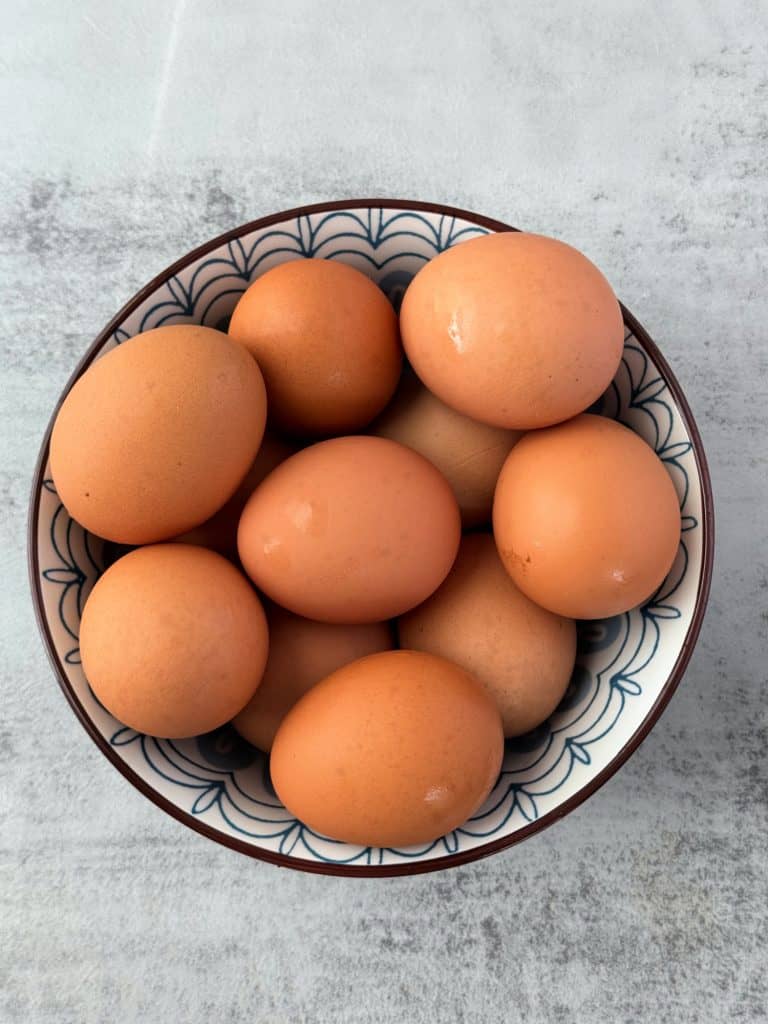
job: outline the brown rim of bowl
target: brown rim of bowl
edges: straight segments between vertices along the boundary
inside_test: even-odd
[[[43,607],[37,547],[37,527],[41,489],[53,422],[63,399],[112,333],[148,296],[186,266],[216,248],[243,235],[299,216],[357,208],[394,208],[452,216],[494,231],[519,230],[497,220],[441,204],[393,199],[352,199],[309,205],[273,214],[233,229],[200,246],[165,269],[130,299],[95,339],[65,386],[48,423],[34,472],[28,524],[28,557],[31,589],[37,622],[46,650],[63,693],[88,734],[108,760],[137,790],[168,814],[195,831],[242,854],[280,866],[320,874],[365,877],[411,875],[459,866],[488,856],[512,846],[551,826],[583,803],[617,772],[648,735],[673,695],[688,665],[703,621],[711,583],[714,546],[714,510],[711,483],[701,437],[687,401],[674,374],[645,329],[622,304],[622,314],[627,325],[658,368],[674,398],[692,442],[702,493],[703,510],[702,517],[703,542],[701,574],[692,620],[677,659],[666,683],[641,725],[608,765],[560,806],[508,836],[498,838],[468,850],[421,861],[387,865],[358,865],[317,862],[264,850],[218,831],[163,797],[125,763],[95,727],[69,683],[53,643]]]

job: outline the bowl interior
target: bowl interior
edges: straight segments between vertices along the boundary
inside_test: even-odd
[[[31,539],[33,581],[43,633],[67,696],[102,749],[142,790],[182,820],[217,839],[264,858],[316,870],[344,870],[344,865],[369,871],[422,870],[477,857],[530,833],[554,818],[599,784],[631,749],[674,687],[698,627],[705,595],[705,471],[692,442],[693,421],[672,395],[673,379],[643,332],[627,313],[624,356],[614,382],[598,404],[600,412],[624,422],[653,445],[675,482],[682,510],[683,531],[676,561],[666,581],[646,606],[615,618],[581,625],[577,669],[560,707],[546,724],[527,736],[508,742],[501,776],[486,804],[463,826],[429,845],[405,849],[365,848],[327,840],[294,819],[278,801],[270,783],[267,760],[228,727],[189,741],[154,740],[122,726],[95,701],[81,670],[78,646],[80,616],[87,594],[115,552],[72,520],[58,498],[48,469],[46,444],[33,500]],[[316,209],[249,226],[181,261],[131,302],[94,347],[91,360],[138,332],[165,324],[191,322],[224,328],[239,296],[254,278],[283,261],[311,256],[345,261],[371,276],[397,306],[410,279],[423,263],[445,248],[488,231],[491,221],[427,207],[411,208],[360,203],[341,209]]]

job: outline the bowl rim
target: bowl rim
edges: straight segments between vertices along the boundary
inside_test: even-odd
[[[714,550],[714,502],[710,476],[701,437],[689,405],[672,370],[649,334],[621,302],[622,318],[657,367],[675,401],[691,439],[702,495],[702,560],[700,578],[691,622],[672,670],[642,724],[604,768],[563,803],[540,818],[507,835],[465,850],[429,859],[384,865],[339,864],[305,859],[266,850],[218,830],[166,799],[124,761],[97,729],[70,684],[55,647],[44,610],[37,545],[37,527],[41,494],[53,423],[66,395],[119,325],[155,291],[190,264],[215,249],[253,231],[303,216],[349,209],[392,209],[409,210],[458,218],[493,231],[514,231],[519,229],[477,213],[439,203],[389,198],[364,198],[315,203],[271,214],[230,229],[190,251],[151,279],[116,314],[91,343],[58,398],[45,431],[33,475],[27,530],[28,568],[35,615],[44,646],[60,688],[79,721],[104,756],[145,797],[176,820],[200,834],[244,855],[282,867],[320,874],[354,877],[379,877],[413,875],[460,866],[507,849],[548,828],[585,802],[623,766],[654,727],[678,686],[690,660],[704,617],[711,584]]]

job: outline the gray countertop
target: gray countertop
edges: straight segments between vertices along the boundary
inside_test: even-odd
[[[0,1020],[5,1024],[166,1021],[289,1022],[747,1022],[767,1020],[768,870],[768,658],[768,56],[765,0],[597,0],[588,4],[470,0],[412,3],[162,0],[8,0],[0,43],[0,322],[2,326],[2,586],[0,761]],[[108,765],[76,721],[58,690],[36,634],[26,580],[25,517],[32,466],[53,404],[85,345],[137,287],[185,251],[239,222],[301,203],[363,194],[441,200],[574,242],[606,270],[620,295],[660,344],[690,398],[710,458],[718,518],[718,543],[710,609],[687,677],[651,736],[613,780],[562,823],[505,854],[447,873],[381,881],[312,877],[249,861],[186,830],[149,804]]]

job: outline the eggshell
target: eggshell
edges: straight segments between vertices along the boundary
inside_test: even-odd
[[[681,528],[679,504],[675,488],[665,466],[646,442],[620,423],[587,413],[561,425],[526,435],[508,456],[497,484],[493,513],[494,534],[501,559],[514,582],[530,599],[556,613],[579,619],[602,618],[617,615],[646,601],[663,581],[671,567],[678,549]]]
[[[231,497],[257,453],[264,431],[267,406],[264,385],[258,366],[245,349],[220,332],[196,325],[165,326],[136,336],[99,358],[74,384],[55,419],[50,446],[51,470],[58,494],[71,515],[93,533],[118,543],[141,544],[170,538],[207,520]]]
[[[464,527],[471,527],[490,521],[495,484],[506,456],[520,436],[520,432],[491,426],[471,419],[448,406],[425,388],[413,373],[405,373],[393,400],[371,427],[372,434],[400,442],[423,455],[444,475],[457,498]]]
[[[381,290],[362,273],[343,263],[320,259],[296,259],[278,266],[258,278],[238,301],[229,325],[229,335],[246,346],[256,357],[266,380],[271,424],[280,431],[302,436],[324,436],[354,432],[367,425],[389,400],[397,384],[402,358],[396,313]]]
[[[441,587],[423,604],[398,621],[399,640],[403,647],[425,651],[447,658],[464,668],[485,686],[499,708],[506,736],[516,736],[534,729],[554,711],[565,692],[572,674],[576,651],[576,629],[573,621],[551,613],[533,603],[516,587],[501,563],[492,537],[486,533],[464,536],[454,567]]]
[[[241,562],[253,581],[274,601],[297,614],[320,621],[347,623],[375,622],[394,617],[424,600],[445,578],[457,553],[460,536],[460,517],[456,501],[447,482],[427,459],[395,442],[377,437],[353,436],[324,441],[299,452],[278,466],[254,492],[243,512],[237,537]]]
[[[251,698],[261,678],[267,658],[268,636],[265,615],[257,595],[243,575],[224,558],[206,549],[178,544],[162,544],[136,549],[112,565],[98,580],[85,605],[80,628],[80,649],[84,672],[97,698],[118,720],[140,732],[162,737],[179,738],[205,733],[229,721]]]
[[[208,520],[189,531],[173,539],[175,542],[193,544],[209,548],[233,560],[237,559],[237,531],[240,517],[247,501],[260,482],[278,465],[296,451],[296,446],[274,436],[265,435],[255,459],[238,488],[226,504]]]
[[[622,315],[617,299],[600,271],[576,249],[548,237],[517,232],[505,232],[472,239],[447,249],[424,266],[407,289],[400,312],[403,345],[416,372],[427,387],[450,406],[482,422],[513,429],[538,428],[562,421],[588,408],[608,386],[621,360],[624,333]]]
[[[268,660],[262,681],[252,699],[233,721],[234,728],[251,743],[263,750],[270,750],[277,729],[290,708],[314,685],[337,669],[367,655],[391,649],[393,645],[392,629],[388,623],[349,625],[321,623],[302,618],[273,605],[267,608],[270,644]]]
[[[276,792],[287,808],[314,831],[332,838],[363,846],[398,847],[430,842],[465,822],[485,800],[499,775],[503,752],[503,734],[498,710],[483,688],[464,670],[446,660],[421,652],[393,651],[369,656],[338,670],[309,691],[288,714],[277,733],[271,754],[271,776]]]

